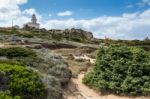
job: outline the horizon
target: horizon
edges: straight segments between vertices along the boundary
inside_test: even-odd
[[[52,29],[68,29],[73,28],[82,29],[93,33],[94,37],[98,38],[102,38],[102,39],[106,37],[113,39],[120,39],[133,40],[135,39],[142,40],[145,38],[150,36],[150,0],[133,0],[135,1],[127,0],[119,0],[116,2],[113,0],[100,0],[102,1],[97,0],[93,1],[89,0],[61,0],[63,1],[55,0],[47,0],[43,1],[41,0],[37,1],[33,0],[0,0],[1,1],[0,8],[0,27],[10,27],[12,24],[12,19],[14,24],[14,25],[18,25],[21,26],[26,23],[30,21],[31,17],[32,14],[36,14],[38,21],[41,25],[41,28]]]

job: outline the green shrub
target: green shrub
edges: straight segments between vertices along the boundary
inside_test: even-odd
[[[0,92],[0,99],[22,99],[18,96],[12,97],[9,91],[5,91],[7,92]]]
[[[150,71],[149,54],[145,51],[139,48],[132,47],[132,48],[126,46],[120,45],[116,45],[114,46],[110,46],[107,48],[100,48],[99,51],[97,58],[96,64],[94,66],[93,70],[83,78],[83,83],[91,87],[99,90],[102,92],[110,92],[112,93],[122,95],[120,94],[126,95],[124,94],[131,95],[149,95],[150,93]]]
[[[0,56],[6,56],[6,50],[2,48],[0,48]]]
[[[18,47],[13,47],[11,48],[1,48],[0,51],[0,56],[7,56],[9,58],[22,57],[35,57],[36,55],[36,53],[29,49],[22,48]]]
[[[85,62],[87,60],[80,58],[76,59],[75,60],[75,61],[80,62]]]
[[[52,39],[59,41],[63,39],[63,35],[61,34],[52,34]]]
[[[14,29],[10,30],[4,29],[0,29],[0,34],[9,35],[17,34],[17,30]]]
[[[35,36],[31,33],[21,33],[16,36],[19,36],[27,38],[33,38]]]
[[[11,95],[14,96],[19,96],[24,99],[34,98],[38,99],[42,99],[42,98],[44,95],[45,89],[43,88],[45,88],[43,83],[42,82],[39,78],[38,74],[37,73],[32,71],[33,70],[28,69],[25,67],[18,65],[1,64],[0,65],[0,71],[2,71],[6,73],[6,75],[9,79],[8,86],[8,90],[10,90]]]
[[[4,64],[17,65],[25,65],[23,64],[22,64],[14,60],[8,60],[10,59],[6,60],[0,60],[0,64]]]

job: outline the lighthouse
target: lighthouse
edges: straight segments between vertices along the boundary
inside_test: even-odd
[[[37,24],[37,19],[35,14],[33,14],[31,20],[31,22],[29,22],[23,26],[27,26],[33,28],[39,29],[40,28],[40,24],[38,22]]]

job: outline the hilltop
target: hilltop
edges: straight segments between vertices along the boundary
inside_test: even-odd
[[[62,99],[65,91],[63,91],[64,87],[66,87],[70,81],[71,77],[77,77],[78,73],[86,68],[87,68],[88,64],[91,65],[89,62],[90,56],[92,60],[93,58],[91,57],[95,57],[95,52],[98,47],[98,45],[97,44],[93,44],[93,36],[91,32],[88,32],[80,29],[52,30],[40,29],[30,28],[17,29],[15,28],[0,28],[0,63],[4,67],[0,69],[5,72],[5,68],[12,67],[10,66],[17,65],[13,68],[9,68],[13,70],[17,71],[17,68],[26,70],[31,70],[33,73],[33,75],[30,71],[29,74],[34,77],[34,72],[38,73],[36,75],[40,81],[41,86],[45,86],[44,87],[40,87],[43,92],[45,91],[48,93],[45,98],[48,97],[48,98],[57,99]],[[35,98],[37,99],[38,94],[36,96],[34,92],[26,93],[22,88],[25,86],[23,85],[20,86],[21,93],[16,89],[18,92],[14,93],[12,92],[10,88],[5,88],[9,82],[10,81],[3,81],[5,82],[0,82],[0,84],[5,83],[4,87],[2,84],[3,89],[4,93],[0,93],[0,95],[9,95],[9,97],[18,96],[24,99]],[[4,74],[0,72],[0,76],[4,79],[8,77]],[[33,91],[38,89],[34,88],[33,87]],[[18,74],[23,75],[19,71]],[[38,82],[35,79],[34,83]],[[17,74],[13,74],[9,76],[16,75]],[[9,92],[4,92],[7,90],[9,90]],[[25,65],[25,68],[21,67]],[[41,93],[42,94],[40,95],[45,94],[47,93]],[[86,55],[86,57],[83,56]],[[24,78],[21,79],[24,80]],[[16,84],[16,82],[13,83]],[[40,96],[39,99],[41,99]],[[21,78],[16,78],[19,79]],[[29,87],[28,85],[27,88]]]
[[[150,49],[149,45],[150,41],[147,37],[144,41],[136,40],[131,41],[129,40],[122,40],[100,39],[95,39],[91,33],[80,29],[70,29],[60,30],[52,29],[50,30],[33,28],[29,27],[25,27],[21,29],[15,28],[0,28],[0,63],[1,67],[0,69],[4,72],[0,72],[1,79],[0,83],[2,87],[0,94],[0,99],[2,95],[3,96],[7,96],[16,99],[34,99],[32,98],[41,99],[50,99],[48,98],[57,99],[77,99],[75,98],[83,99],[85,98],[90,99],[105,98],[101,95],[93,90],[88,88],[87,86],[82,83],[82,78],[84,78],[84,83],[88,85],[85,79],[89,80],[87,76],[83,76],[93,70],[95,62],[97,62],[98,56],[96,56],[100,54],[99,50],[104,47],[106,49],[109,45],[116,44],[121,44],[126,45],[132,47],[139,47],[143,49],[148,52]],[[110,99],[111,97],[115,97],[115,99],[121,99],[123,98],[128,99],[132,99],[129,97],[124,96],[124,97],[113,95],[107,95],[105,99]],[[6,80],[11,77],[16,75],[22,75],[27,77],[25,78],[19,78],[22,76],[15,77],[10,80]],[[17,86],[16,78],[20,82],[20,86]],[[26,80],[27,83],[26,89],[25,84],[21,82]],[[31,82],[35,84],[36,88],[31,85]],[[14,88],[18,88],[14,94]],[[7,68],[9,68],[9,72],[7,75]],[[16,73],[11,73],[12,69]],[[31,77],[34,81],[29,81]],[[23,87],[24,88],[29,92],[24,91]],[[8,83],[12,82],[13,86]],[[22,70],[23,72],[18,72]],[[142,99],[147,99],[146,97]],[[40,84],[40,87],[37,85]],[[38,92],[39,94],[34,93]],[[33,78],[36,77],[37,79]]]

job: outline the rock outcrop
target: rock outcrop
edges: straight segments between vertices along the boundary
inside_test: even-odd
[[[50,35],[48,36],[52,36],[50,37],[56,39],[60,40],[64,39],[78,41],[83,41],[87,40],[88,41],[93,39],[93,34],[91,32],[85,31],[81,29],[74,29],[76,28],[62,30],[58,29],[54,29],[46,30],[45,28],[39,29],[27,27],[25,28],[24,29],[24,30],[31,31],[35,33],[42,33],[43,35],[48,34]]]
[[[84,37],[84,38],[89,40],[93,39],[93,34],[90,32],[85,31],[81,29],[77,29],[73,28],[71,29],[59,30],[53,29],[49,30],[48,33],[57,34],[61,34],[66,37],[71,37],[75,36],[76,37],[77,36]],[[44,30],[43,28],[42,31]]]

